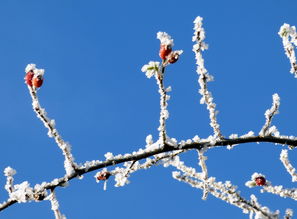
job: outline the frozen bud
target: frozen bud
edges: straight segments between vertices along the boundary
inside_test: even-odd
[[[259,176],[255,178],[255,181],[256,185],[261,186],[262,186],[266,185],[266,181],[265,177],[261,176]]]
[[[32,80],[34,76],[34,74],[32,70],[31,70],[27,72],[24,78],[26,84],[32,87]]]
[[[172,51],[172,47],[169,45],[163,45],[161,44],[160,46],[159,55],[162,60],[166,60],[169,55]]]
[[[101,171],[103,172],[98,172],[95,176],[96,180],[99,181],[104,181],[108,179],[111,175],[111,173],[107,171]]]
[[[172,64],[176,62],[179,58],[179,56],[184,52],[181,50],[176,50],[178,51],[173,51],[168,58],[168,62]]]

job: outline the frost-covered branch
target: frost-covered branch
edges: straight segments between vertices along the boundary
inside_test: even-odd
[[[213,129],[215,136],[215,137],[222,138],[223,136],[220,130],[220,126],[217,121],[216,115],[217,113],[216,109],[216,105],[213,101],[213,99],[212,95],[210,91],[208,91],[207,84],[207,82],[213,81],[213,76],[210,75],[205,67],[202,52],[203,51],[208,49],[208,45],[204,42],[205,36],[205,32],[203,27],[202,26],[202,22],[203,18],[199,16],[195,19],[194,24],[194,31],[193,42],[196,42],[193,47],[193,50],[195,54],[195,56],[197,67],[197,73],[199,76],[198,82],[200,86],[200,88],[199,92],[202,96],[201,100],[200,101],[201,104],[206,104],[209,112],[210,121],[210,125]]]
[[[294,76],[296,79],[297,77],[297,68],[295,52],[295,48],[297,45],[297,38],[296,27],[294,26],[290,26],[290,25],[285,23],[285,24],[282,25],[278,33],[282,40],[285,52],[290,62],[291,66],[290,72],[295,75]]]
[[[216,182],[214,177],[210,177],[208,180],[208,192],[214,196],[230,204],[242,209],[244,214],[252,213],[265,218],[274,219],[278,218],[278,212],[274,213],[270,211],[267,207],[262,207],[257,201],[256,196],[251,196],[251,201],[249,201],[240,196],[239,192],[236,191],[237,187],[232,185],[230,181],[226,181],[225,183],[220,182]],[[202,181],[196,180],[192,178],[186,174],[184,175],[177,171],[173,173],[173,178],[186,183],[195,188],[199,189],[204,190],[204,184]]]
[[[288,151],[283,149],[281,152],[280,157],[280,159],[287,171],[291,176],[292,178],[292,182],[297,182],[297,176],[296,169],[294,168],[289,160],[288,155]],[[297,193],[296,196],[297,198]]]
[[[41,107],[37,94],[37,89],[42,85],[43,79],[44,70],[42,69],[37,69],[35,64],[30,64],[26,66],[25,73],[26,71],[25,81],[29,90],[32,99],[32,103],[33,109],[37,115],[38,118],[42,121],[44,125],[48,130],[48,136],[54,138],[56,143],[62,151],[65,158],[64,165],[66,172],[66,174],[70,174],[77,169],[77,165],[74,161],[74,158],[71,152],[71,148],[69,144],[63,140],[57,129],[55,127],[55,121],[50,119],[47,117],[47,113],[44,108]]]
[[[275,219],[280,217],[279,212],[273,212],[259,204],[256,196],[252,195],[250,201],[243,198],[236,186],[229,181],[223,182],[218,182],[215,177],[210,177],[206,163],[205,151],[217,147],[226,147],[230,149],[237,145],[242,145],[246,143],[253,143],[266,142],[288,146],[292,149],[297,147],[297,137],[280,135],[275,126],[271,126],[272,119],[278,112],[280,102],[278,94],[274,94],[272,107],[265,112],[266,121],[258,136],[254,136],[254,132],[251,131],[244,135],[240,136],[233,134],[227,139],[222,134],[216,116],[216,105],[211,94],[208,90],[207,82],[214,80],[205,67],[202,52],[209,47],[204,43],[205,32],[202,26],[202,17],[197,17],[194,22],[194,34],[193,41],[197,43],[193,47],[195,55],[200,88],[199,92],[202,96],[200,103],[206,104],[210,119],[210,125],[213,129],[214,134],[204,139],[196,136],[192,139],[178,141],[174,138],[168,138],[166,131],[166,121],[170,115],[167,108],[171,86],[166,89],[164,85],[165,68],[178,60],[183,50],[173,51],[173,40],[166,32],[158,32],[157,37],[160,41],[159,55],[162,62],[155,62],[151,61],[141,68],[148,78],[155,77],[160,97],[159,139],[154,143],[152,136],[148,135],[146,139],[146,146],[130,153],[114,155],[110,152],[106,152],[104,161],[97,160],[87,161],[80,165],[75,163],[69,144],[63,140],[55,127],[55,122],[47,117],[45,109],[41,107],[36,93],[43,83],[44,70],[36,68],[35,64],[29,64],[26,68],[25,81],[28,87],[32,100],[33,109],[48,130],[48,135],[53,138],[62,151],[65,158],[64,165],[66,172],[65,176],[31,186],[27,180],[15,185],[13,176],[17,172],[10,167],[5,168],[4,173],[6,180],[5,188],[8,193],[8,199],[0,205],[0,211],[16,203],[35,201],[49,200],[56,219],[62,219],[66,218],[59,210],[59,204],[56,198],[55,193],[57,187],[65,187],[69,181],[82,176],[92,171],[99,170],[95,176],[97,182],[104,181],[104,189],[106,189],[107,180],[112,177],[116,180],[116,187],[128,184],[130,175],[137,171],[161,164],[165,167],[172,166],[179,170],[172,173],[173,177],[203,191],[202,199],[206,200],[208,193],[243,210],[244,213],[250,213],[250,218],[255,218]],[[272,186],[263,174],[254,173],[251,178],[246,184],[249,187],[262,186],[261,191],[276,194],[282,197],[289,197],[297,201],[297,189],[285,189],[281,186]],[[297,36],[295,28],[286,24],[281,27],[279,34],[283,39],[285,50],[291,64],[291,71],[297,78],[297,64],[293,44],[297,47]],[[197,172],[195,168],[186,166],[180,159],[179,155],[190,150],[197,150],[201,172]],[[296,169],[290,163],[287,150],[282,150],[280,157],[283,164],[292,177],[292,182],[297,181]],[[290,219],[293,215],[292,210],[288,209],[284,218]]]
[[[54,213],[55,217],[55,219],[66,219],[65,215],[62,215],[59,209],[59,203],[56,197],[55,192],[52,188],[50,195],[49,196],[45,198],[45,200],[49,200],[51,203],[51,208]]]
[[[275,126],[270,127],[271,125],[272,120],[273,116],[277,114],[280,104],[280,98],[276,92],[273,96],[273,103],[271,108],[267,110],[266,109],[265,115],[266,121],[259,134],[261,136],[269,135],[273,134],[275,135],[279,135],[279,134]]]

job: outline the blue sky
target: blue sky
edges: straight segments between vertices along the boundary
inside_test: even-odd
[[[58,129],[66,141],[70,141],[77,163],[96,159],[103,160],[105,152],[122,153],[132,152],[145,145],[145,138],[149,133],[158,138],[159,97],[154,79],[148,80],[140,70],[142,66],[150,61],[158,61],[159,42],[156,38],[157,31],[165,31],[173,37],[176,49],[181,49],[185,51],[177,63],[167,68],[165,84],[173,86],[169,103],[170,118],[167,123],[168,135],[179,140],[191,138],[197,135],[205,138],[212,134],[205,105],[199,105],[198,85],[194,55],[192,49],[193,21],[198,15],[203,17],[209,50],[204,53],[206,67],[216,80],[209,85],[219,111],[218,118],[224,137],[233,133],[244,134],[251,130],[258,133],[265,121],[264,112],[271,106],[273,93],[278,93],[281,99],[280,114],[274,118],[273,123],[283,135],[296,135],[297,80],[289,73],[290,65],[284,53],[281,41],[277,33],[284,22],[297,26],[297,2],[292,0],[272,1],[200,1],[194,0],[182,1],[97,1],[93,0],[79,1],[62,0],[42,1],[2,0],[0,4],[0,61],[1,65],[0,96],[1,101],[0,116],[1,146],[0,169],[10,166],[17,170],[16,183],[28,180],[32,185],[64,176],[63,157],[53,140],[47,137],[47,131],[33,113],[28,89],[23,82],[24,69],[30,62],[45,70],[45,81],[39,92],[41,104],[46,108],[49,117],[55,119]],[[115,188],[113,179],[108,181],[108,191],[103,191],[102,184],[97,184],[92,176],[96,173],[90,173],[81,180],[71,180],[69,188],[57,188],[57,196],[63,213],[69,218],[140,218],[144,219],[173,218],[248,218],[238,209],[210,196],[206,202],[201,200],[202,192],[171,178],[171,168],[155,167],[149,170],[136,172],[130,179],[132,183],[122,188]],[[221,181],[230,180],[242,190],[242,195],[247,198],[252,194],[258,195],[260,203],[269,206],[271,210],[291,208],[297,213],[296,202],[267,194],[260,194],[258,188],[248,189],[243,185],[255,171],[266,175],[275,185],[282,184],[290,188],[295,186],[279,160],[279,153],[283,147],[270,144],[244,144],[230,151],[222,147],[207,151],[209,174]],[[0,213],[2,219],[19,218],[53,218],[49,202],[17,204]],[[194,151],[182,156],[186,164],[199,168]],[[1,176],[0,201],[6,200],[5,177]],[[291,162],[297,166],[296,151],[290,151]]]

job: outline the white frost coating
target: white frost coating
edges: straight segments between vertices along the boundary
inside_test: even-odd
[[[278,219],[278,212],[273,213],[267,208],[260,205],[255,198],[250,202],[241,197],[239,192],[236,191],[236,186],[233,186],[229,180],[224,183],[215,181],[215,178],[209,177],[207,181],[209,188],[208,192],[214,196],[230,204],[238,207],[242,209],[244,213],[248,214],[250,212],[254,212],[258,215],[265,213],[271,219]],[[192,187],[204,190],[205,183],[201,179],[194,177],[190,177],[186,172],[183,176],[179,171],[174,171],[172,174],[173,178],[186,183],[192,186]]]
[[[253,137],[254,136],[254,132],[253,131],[249,131],[248,133],[241,136],[240,137],[240,138],[244,138]]]
[[[280,158],[280,159],[287,171],[291,176],[292,178],[292,182],[297,182],[297,176],[296,169],[294,168],[289,160],[288,155],[288,151],[284,149],[281,151]]]
[[[273,93],[273,101],[272,106],[270,109],[266,110],[265,115],[266,121],[264,125],[259,133],[259,135],[265,137],[263,136],[272,135],[279,136],[279,132],[278,132],[276,127],[274,126],[270,127],[271,125],[272,119],[277,113],[278,115],[278,111],[280,104],[280,98],[276,92],[274,95]]]
[[[23,183],[15,185],[14,187],[14,191],[13,192],[9,194],[10,199],[14,200],[20,203],[21,202],[26,202],[30,200],[34,200],[33,195],[33,190],[30,186],[30,184],[26,181],[23,182]]]
[[[35,68],[33,71],[34,73],[34,77],[39,76],[43,76],[44,75],[44,71],[46,70],[42,69],[39,69]]]
[[[158,75],[159,70],[160,66],[160,62],[156,62],[150,61],[150,62],[142,67],[141,70],[143,72],[146,74],[147,78],[151,78],[153,76]]]
[[[291,209],[286,209],[286,219],[291,219],[293,216],[293,210]]]
[[[7,177],[11,177],[16,174],[16,170],[15,170],[9,166],[5,168],[4,171],[4,175]]]
[[[4,175],[7,177],[6,182],[5,188],[6,190],[9,194],[13,192],[14,190],[14,185],[13,187],[14,180],[13,176],[16,174],[16,170],[15,170],[12,168],[8,166],[8,168],[7,166],[4,170]]]
[[[117,167],[113,172],[112,170],[112,175],[116,176],[115,177],[115,181],[116,181],[115,187],[121,187],[125,185],[130,183],[127,176],[128,176],[128,172],[130,168],[127,171],[126,168],[121,168]]]
[[[170,86],[168,87],[167,87],[165,91],[167,92],[167,93],[172,91],[172,87]]]
[[[28,64],[25,69],[25,71],[26,73],[32,70],[32,71],[36,69],[36,65],[34,64]]]
[[[146,139],[146,147],[153,144],[153,138],[151,134],[147,136]]]
[[[294,50],[297,45],[297,37],[296,30],[295,26],[290,26],[290,25],[285,23],[285,24],[282,25],[279,32],[278,33],[281,38],[282,38],[282,42],[284,47],[285,53],[287,56],[290,62],[291,66],[290,72],[295,75],[294,76],[296,79],[297,77],[297,66],[296,61],[295,50]]]
[[[55,192],[53,191],[51,191],[51,194],[46,197],[45,200],[49,200],[51,203],[51,209],[54,213],[55,217],[55,219],[66,219],[66,216],[61,214],[61,213],[59,209],[59,203],[55,195]]]
[[[281,185],[277,186],[267,185],[269,186],[262,187],[261,192],[266,192],[278,195],[285,198],[287,197],[293,199],[293,200],[297,200],[297,190],[296,188],[290,189],[286,189]]]
[[[230,139],[234,139],[238,138],[238,134],[231,134],[229,137]]]
[[[200,139],[198,135],[196,135],[193,137],[193,141],[196,143],[199,143]]]
[[[204,60],[202,56],[202,51],[207,49],[209,47],[203,42],[205,38],[205,32],[203,27],[202,26],[202,22],[203,18],[198,16],[194,21],[194,32],[193,41],[197,43],[193,46],[193,50],[195,54],[196,63],[197,65],[197,69],[196,71],[199,76],[198,82],[200,86],[200,88],[199,92],[202,96],[201,100],[200,101],[201,104],[205,104],[207,105],[207,109],[209,112],[210,121],[210,125],[213,129],[215,136],[221,138],[222,136],[220,129],[220,127],[217,121],[216,115],[217,113],[216,109],[216,105],[213,101],[213,98],[211,92],[209,92],[207,86],[207,82],[212,81],[214,77],[210,75],[204,65]]]
[[[69,144],[63,140],[63,139],[58,132],[58,131],[55,127],[55,122],[49,118],[47,116],[45,109],[41,107],[37,94],[37,90],[33,87],[29,86],[27,86],[29,90],[32,99],[32,103],[33,109],[37,116],[48,130],[48,136],[54,139],[59,148],[61,149],[63,154],[65,158],[64,162],[66,170],[67,174],[74,171],[77,167],[77,165],[74,161],[74,158],[71,152],[71,149]],[[27,68],[29,69],[34,67],[34,74],[41,75],[45,74],[43,69],[36,69],[35,65],[32,67],[33,64],[29,64],[32,66]],[[70,165],[71,167],[74,170],[70,170]]]
[[[112,160],[114,157],[112,153],[111,152],[107,152],[104,156],[105,156],[106,160]]]
[[[170,35],[165,32],[158,32],[157,35],[157,39],[159,39],[162,46],[163,45],[169,46],[173,47],[174,45],[173,40]]]

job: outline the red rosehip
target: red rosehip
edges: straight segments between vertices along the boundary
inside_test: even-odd
[[[257,177],[255,179],[256,185],[261,186],[267,185],[266,184],[266,179],[262,176]]]
[[[30,86],[32,86],[32,81],[34,74],[32,70],[28,72],[27,72],[24,78],[26,84]]]
[[[41,75],[37,75],[39,76],[33,77],[32,83],[34,87],[38,88],[42,86],[43,82],[43,77]]]
[[[97,174],[97,180],[102,181],[107,180],[110,176],[111,175],[110,172],[106,171],[107,172],[101,172]]]
[[[167,56],[172,52],[172,49],[170,45],[161,45],[160,48],[159,52],[159,56],[160,56],[162,60],[166,60]]]

